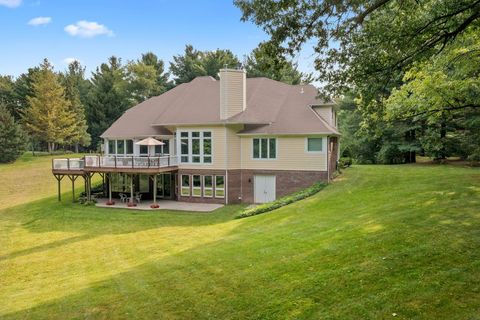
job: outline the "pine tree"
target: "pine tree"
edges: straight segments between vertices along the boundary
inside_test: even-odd
[[[32,86],[34,95],[27,98],[29,106],[23,113],[23,119],[27,129],[31,135],[41,141],[47,142],[49,153],[55,150],[56,145],[70,142],[74,134],[76,126],[75,123],[76,119],[74,114],[71,109],[70,103],[65,97],[65,91],[58,79],[58,75],[54,73],[52,66],[46,58],[40,66],[40,71],[35,75]]]
[[[20,125],[21,124],[16,123],[13,117],[10,113],[5,105],[1,104],[0,105],[0,162],[3,163],[11,162],[15,160],[25,151],[27,138]]]
[[[97,149],[101,134],[129,108],[133,104],[128,93],[128,85],[125,74],[125,69],[121,64],[121,60],[113,56],[109,58],[108,63],[103,63],[93,74],[91,80],[92,86],[88,95],[88,101],[86,106],[88,126],[88,129],[92,139],[91,148]]]
[[[84,80],[84,69],[77,60],[69,64],[67,72],[62,75],[62,81],[65,88],[65,97],[69,102],[71,111],[75,116],[75,129],[68,143],[75,145],[75,152],[78,152],[79,145],[85,146],[90,144],[91,140],[90,136],[87,131],[88,127],[86,119],[85,109],[80,97],[80,91],[84,82],[88,80]]]

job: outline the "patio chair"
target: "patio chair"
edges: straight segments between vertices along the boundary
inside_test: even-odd
[[[127,195],[123,194],[124,193],[119,193],[120,198],[123,203],[127,202],[127,198],[128,199]]]
[[[139,193],[135,196],[135,199],[137,202],[138,203],[142,202],[141,201],[142,195],[143,194]]]

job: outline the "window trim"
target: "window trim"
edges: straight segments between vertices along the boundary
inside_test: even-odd
[[[309,137],[305,137],[305,153],[312,154],[325,154],[326,152],[326,137],[324,136],[307,136]],[[308,148],[308,139],[321,139],[322,141],[322,150],[320,151],[309,151]]]
[[[274,136],[275,137],[253,137],[251,140],[251,151],[250,156],[251,154],[251,160],[252,160],[259,161],[257,160],[263,161],[276,160],[280,157],[278,157],[279,153],[278,146],[278,137]],[[261,155],[261,139],[267,139],[267,158],[262,158]],[[258,139],[259,141],[259,158],[255,158],[254,155],[254,140],[255,140]],[[270,157],[270,140],[271,140],[274,139],[275,141],[275,157],[271,158]]]

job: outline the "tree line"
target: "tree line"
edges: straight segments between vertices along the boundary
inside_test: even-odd
[[[282,55],[272,55],[272,47],[267,43],[262,43],[245,58],[243,65],[238,57],[229,50],[221,49],[210,51],[200,51],[190,45],[186,45],[184,53],[174,56],[167,71],[164,62],[151,52],[143,53],[140,58],[123,64],[120,58],[113,56],[96,68],[89,78],[85,75],[85,67],[78,61],[71,62],[64,72],[56,72],[51,64],[46,58],[40,65],[30,68],[16,78],[9,75],[0,75],[0,162],[9,162],[15,160],[28,148],[32,150],[46,150],[51,153],[60,148],[75,151],[99,151],[100,135],[129,108],[153,96],[157,96],[178,85],[192,80],[198,76],[211,76],[217,78],[219,69],[225,67],[235,68],[241,66],[245,68],[249,77],[267,77],[290,84],[311,81],[311,76],[299,71],[296,64]]]
[[[320,1],[300,0],[236,0],[235,4],[243,11],[243,20],[248,20],[262,27],[269,35],[268,45],[280,54],[294,54],[307,43],[313,43],[316,54],[315,65],[319,80],[326,84],[321,93],[324,97],[338,97],[340,106],[339,124],[342,135],[342,155],[352,157],[359,163],[403,163],[414,162],[418,154],[441,160],[454,156],[474,161],[480,161],[480,0],[407,0],[403,1],[387,0],[324,0]]]

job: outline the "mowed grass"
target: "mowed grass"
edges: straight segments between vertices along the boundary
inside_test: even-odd
[[[392,319],[396,313],[395,319],[479,319],[480,312],[480,170],[452,166],[402,165],[398,166],[354,166],[318,194],[310,198],[269,213],[240,220],[233,219],[242,206],[229,206],[209,214],[156,211],[145,212],[87,207],[70,203],[68,193],[61,204],[53,196],[4,208],[0,211],[0,319],[347,319]],[[39,162],[37,170],[49,171],[49,167]],[[1,174],[15,169],[16,164],[2,169]],[[1,202],[10,195],[0,193]],[[47,181],[37,181],[46,186]]]

